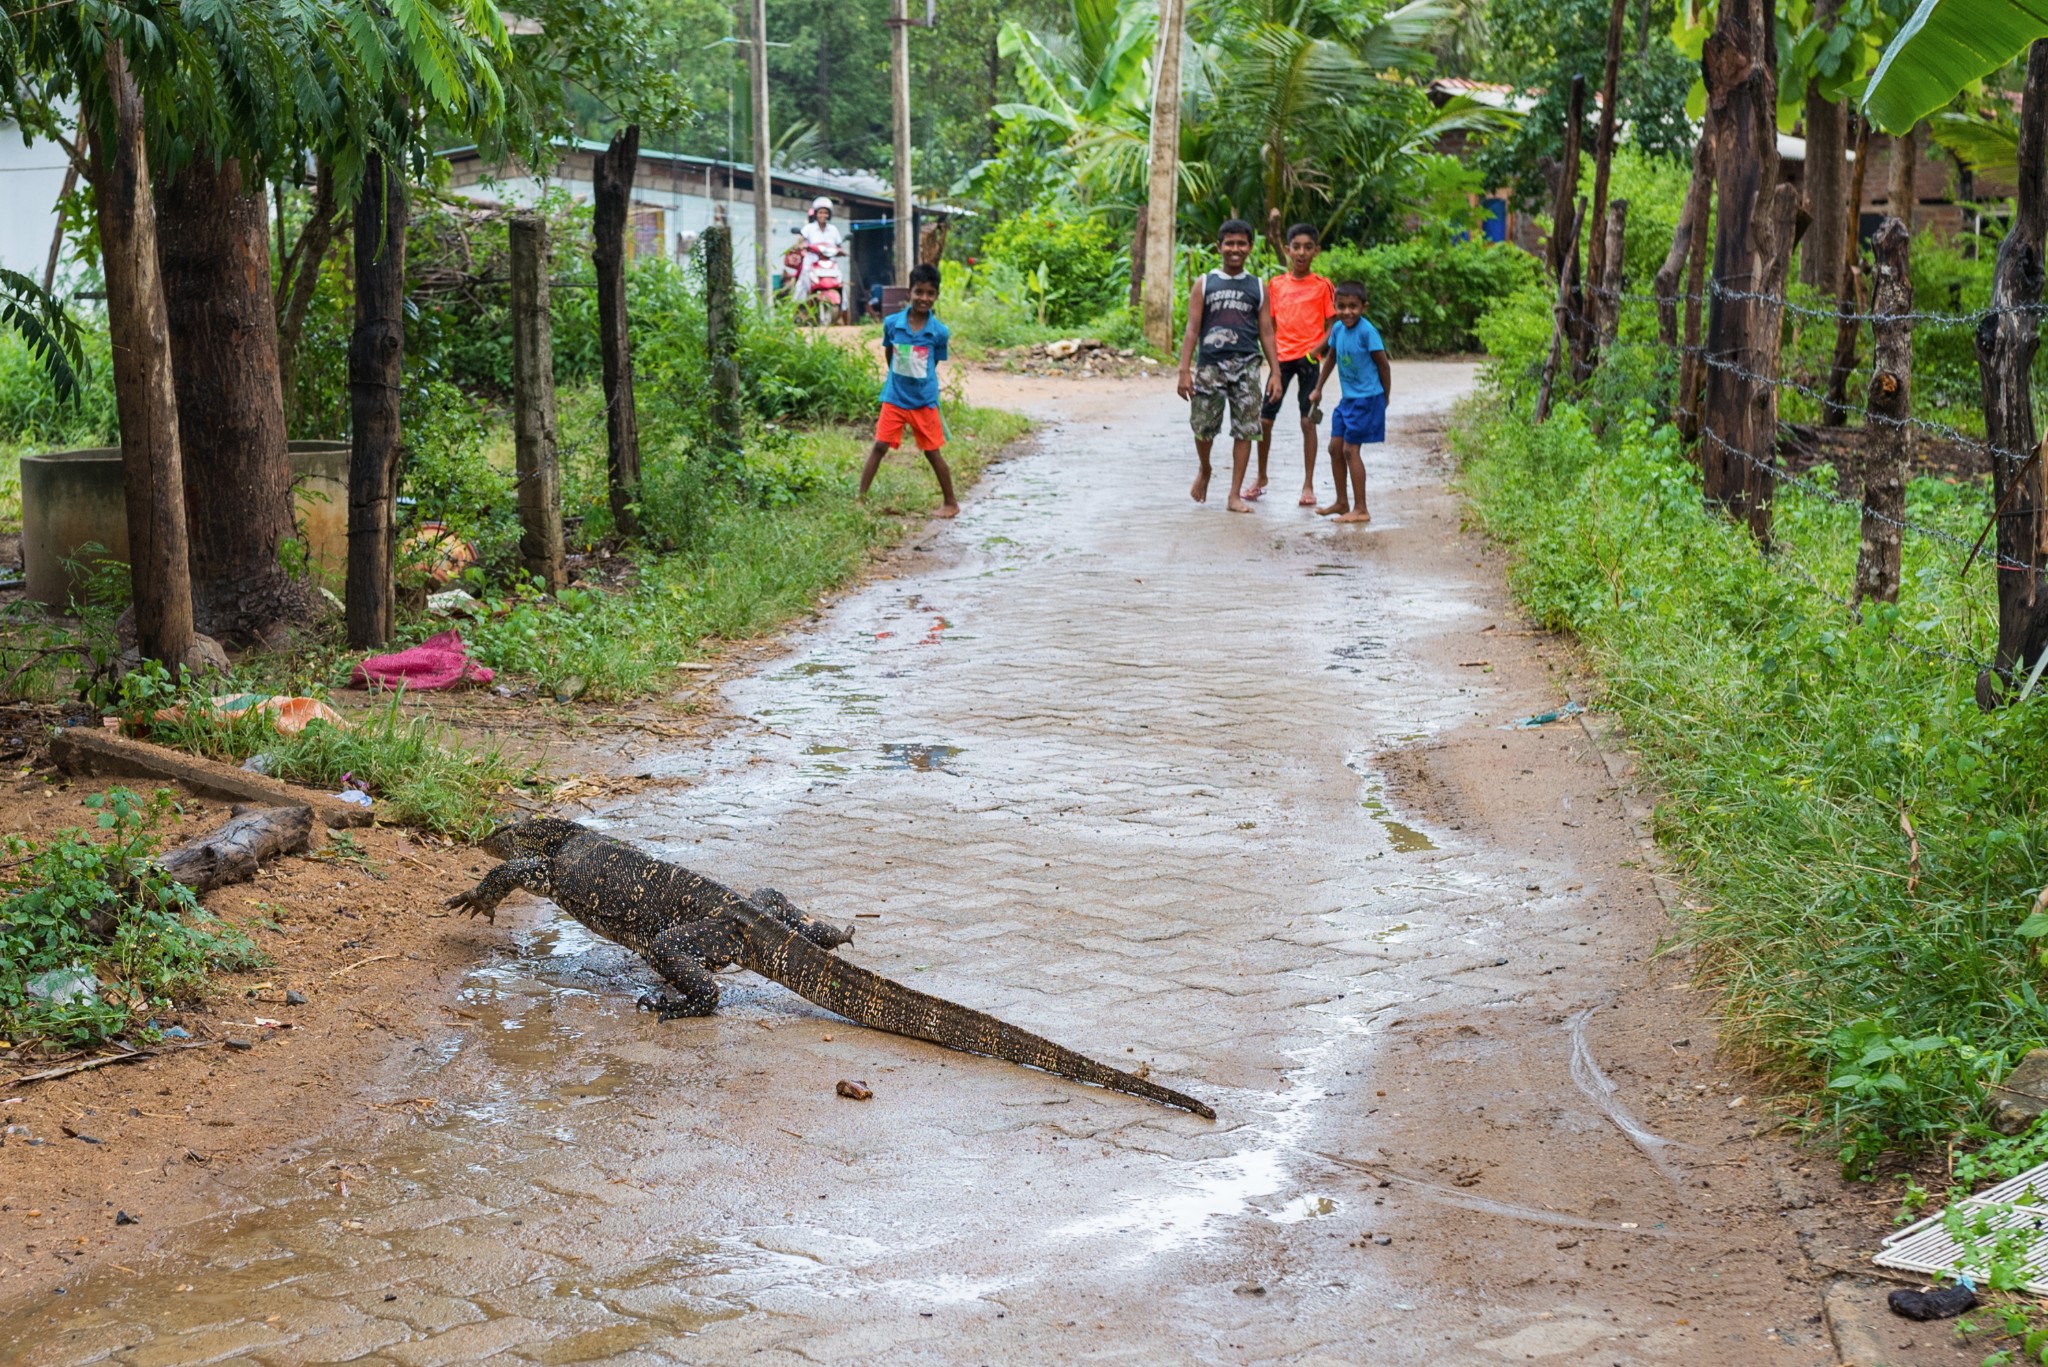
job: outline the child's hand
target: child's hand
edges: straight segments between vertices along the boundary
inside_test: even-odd
[[[1179,371],[1177,387],[1177,394],[1184,401],[1191,401],[1193,388],[1193,380],[1191,372],[1184,368]]]
[[[1322,399],[1323,387],[1319,384],[1312,389],[1309,396],[1309,403],[1312,408],[1320,405]]]
[[[1280,374],[1276,371],[1269,374],[1266,386],[1266,394],[1269,401],[1278,402],[1283,392],[1283,382]]]

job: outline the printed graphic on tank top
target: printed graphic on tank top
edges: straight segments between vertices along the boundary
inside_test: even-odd
[[[1260,350],[1259,311],[1263,296],[1263,281],[1248,271],[1234,276],[1213,270],[1204,276],[1202,322],[1199,340],[1198,362],[1205,363],[1258,354]]]

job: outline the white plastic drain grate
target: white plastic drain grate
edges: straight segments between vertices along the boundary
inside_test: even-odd
[[[2028,1247],[2023,1267],[2028,1276],[2024,1289],[2037,1294],[2048,1294],[2048,1164],[2044,1164],[1955,1204],[1967,1213],[1981,1210],[1991,1231],[2015,1231]],[[1943,1214],[1937,1212],[1886,1237],[1872,1261],[1879,1267],[1933,1275],[1966,1276],[1982,1282],[1987,1269],[1967,1265],[1967,1255],[1946,1229]]]

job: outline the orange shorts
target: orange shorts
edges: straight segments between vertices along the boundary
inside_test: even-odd
[[[913,409],[907,409],[883,402],[875,431],[875,440],[883,443],[893,450],[900,447],[906,424],[920,450],[928,452],[941,450],[947,437],[937,406]]]

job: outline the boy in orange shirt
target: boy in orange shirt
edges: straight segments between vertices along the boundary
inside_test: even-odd
[[[1320,250],[1318,230],[1303,222],[1288,229],[1286,241],[1289,271],[1268,281],[1268,296],[1276,334],[1278,365],[1262,408],[1255,483],[1241,492],[1246,501],[1256,499],[1265,491],[1275,423],[1289,383],[1295,383],[1304,445],[1304,481],[1297,506],[1315,508],[1317,501],[1313,485],[1320,413],[1310,397],[1318,379],[1320,353],[1336,313],[1332,281],[1310,270]]]

